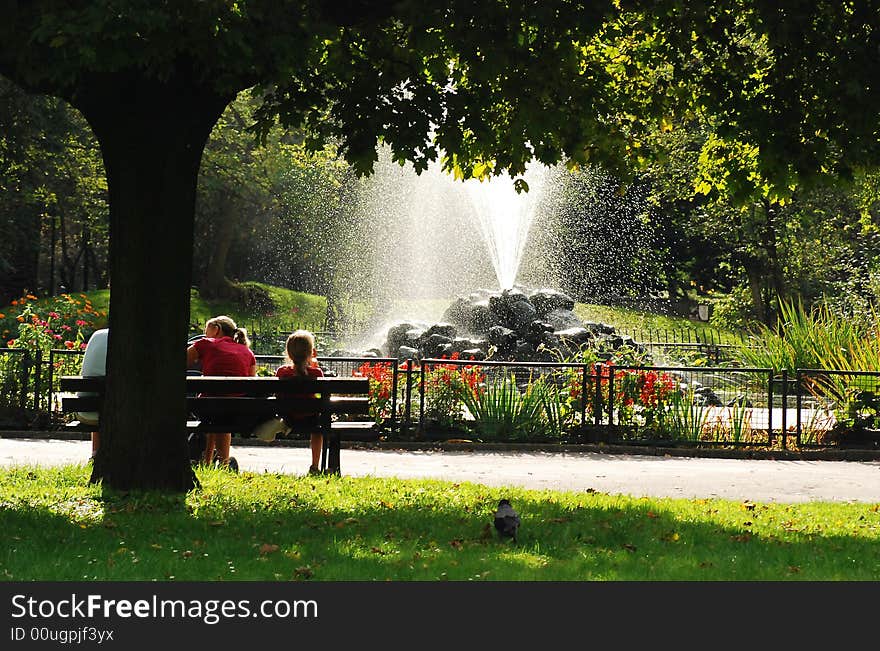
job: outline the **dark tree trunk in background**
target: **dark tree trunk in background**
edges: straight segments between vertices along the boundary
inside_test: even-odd
[[[56,247],[57,241],[57,219],[53,214],[50,218],[50,234],[49,267],[48,290],[48,295],[55,295],[56,291],[55,292],[55,274]]]
[[[199,283],[200,294],[203,298],[214,299],[225,299],[232,298],[236,295],[235,287],[225,274],[229,252],[233,242],[236,230],[236,222],[233,202],[229,202],[221,209],[221,213],[213,225],[215,230],[209,259]]]
[[[89,248],[90,244],[89,231],[87,227],[84,227],[82,234],[82,268],[83,270],[82,291],[86,293],[89,289],[90,272],[89,265]]]
[[[774,299],[778,310],[779,301],[785,297],[785,289],[781,264],[778,251],[778,241],[775,217],[778,206],[765,199],[762,201],[765,220],[762,231],[763,240],[762,244],[767,256],[769,277],[771,292],[770,303]],[[777,311],[768,303],[767,310],[768,326],[775,322]]]
[[[24,206],[14,204],[13,211],[15,211],[12,221],[15,225],[15,231],[4,233],[3,237],[14,238],[16,243],[11,247],[8,264],[8,271],[0,275],[0,295],[4,300],[1,304],[9,303],[13,299],[19,298],[26,291],[35,292],[40,285],[39,258],[39,253],[41,238],[41,226],[39,217]]]
[[[757,319],[762,323],[767,324],[767,312],[763,296],[764,282],[764,274],[758,262],[754,261],[745,261],[744,266],[746,272],[754,310]]]
[[[194,214],[197,177],[203,149],[213,126],[232,97],[204,88],[184,73],[163,82],[145,79],[138,74],[114,73],[113,79],[98,78],[71,100],[89,121],[100,144],[108,181],[110,213],[110,276],[111,288],[106,402],[101,421],[101,445],[93,467],[92,480],[118,490],[141,489],[184,492],[198,484],[188,459],[185,437],[185,343],[188,330]]]

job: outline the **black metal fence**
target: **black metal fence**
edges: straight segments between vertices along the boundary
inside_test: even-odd
[[[426,359],[417,364],[388,357],[319,357],[326,374],[341,376],[361,375],[371,378],[371,414],[388,439],[515,441],[606,442],[645,445],[769,446],[779,442],[782,447],[880,447],[880,372],[809,369],[783,370],[714,366],[618,366],[607,363],[504,362]],[[0,348],[0,427],[20,429],[62,426],[58,377],[80,373],[82,351],[53,349],[45,358],[19,349]],[[279,355],[257,355],[258,374],[272,376],[285,359]]]

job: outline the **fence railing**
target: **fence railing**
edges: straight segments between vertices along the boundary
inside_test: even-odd
[[[880,448],[880,372],[815,369],[784,370],[714,366],[620,366],[604,363],[507,362],[437,359],[414,362],[392,358],[327,356],[318,358],[327,375],[363,375],[371,378],[371,414],[387,438],[555,441],[577,442],[604,441],[615,443],[744,446],[795,445],[799,448],[840,446]],[[45,358],[20,349],[0,348],[0,426],[21,429],[62,426],[58,377],[80,373],[82,351],[53,349]],[[257,355],[259,375],[272,375],[285,359],[279,355]]]

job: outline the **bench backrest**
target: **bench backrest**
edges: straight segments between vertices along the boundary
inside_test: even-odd
[[[255,405],[259,398],[273,398],[272,403],[278,410],[316,410],[337,413],[365,413],[366,398],[369,394],[369,379],[361,377],[284,378],[270,377],[246,377],[186,376],[186,390],[191,406],[195,403],[214,409],[222,409],[224,404],[237,410],[264,412],[266,408]],[[88,411],[100,411],[106,382],[106,377],[62,376],[59,381],[61,391],[91,393],[96,395],[63,398],[62,403],[63,412]],[[310,395],[315,394],[320,398],[316,401],[307,397],[290,397],[275,399],[276,394]],[[231,397],[227,394],[244,394]]]

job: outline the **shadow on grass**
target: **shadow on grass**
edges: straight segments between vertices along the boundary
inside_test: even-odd
[[[27,497],[0,504],[0,575],[6,580],[431,580],[875,580],[880,578],[880,514],[869,504],[834,505],[847,527],[831,534],[815,528],[811,506],[742,504],[710,500],[648,500],[589,493],[555,493],[430,481],[318,478],[216,473],[203,482],[204,489],[182,498],[69,491],[44,503]],[[499,498],[510,497],[523,518],[518,545],[498,541],[491,527],[492,514]]]

